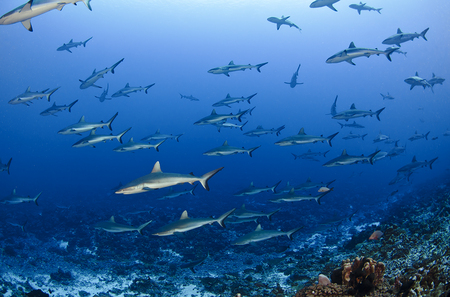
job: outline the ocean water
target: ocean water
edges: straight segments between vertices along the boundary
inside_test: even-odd
[[[42,192],[37,205],[30,203],[0,206],[0,230],[2,295],[13,296],[20,290],[41,289],[56,296],[79,296],[79,290],[90,296],[104,293],[113,296],[198,295],[231,296],[246,287],[247,295],[261,287],[241,283],[248,275],[271,287],[282,284],[287,296],[311,281],[328,261],[338,267],[344,256],[353,252],[341,250],[357,233],[375,231],[378,225],[384,228],[405,215],[398,209],[417,200],[430,199],[424,211],[444,207],[423,193],[423,189],[447,191],[450,137],[443,134],[450,129],[448,81],[430,88],[412,88],[403,81],[417,72],[421,78],[431,79],[433,73],[442,78],[450,78],[448,50],[450,37],[447,1],[373,1],[366,4],[383,10],[358,12],[348,6],[356,1],[342,0],[334,4],[335,12],[326,7],[310,9],[310,1],[94,1],[90,12],[81,2],[32,18],[33,32],[29,32],[19,23],[1,26],[1,64],[0,155],[3,165],[12,157],[10,173],[0,172],[0,196],[7,197],[14,190],[21,195],[33,197]],[[255,223],[230,225],[225,230],[216,223],[176,236],[160,237],[152,235],[158,228],[179,218],[185,209],[192,218],[216,217],[243,204],[250,210],[269,212],[281,208],[270,221],[264,217],[258,220],[263,229],[287,231],[300,226],[305,227],[290,241],[284,236],[245,246],[233,246],[233,241],[257,228]],[[169,188],[131,195],[116,195],[112,189],[149,173],[158,160],[163,172],[201,175],[216,168],[225,167],[209,181],[210,192],[198,185],[194,194],[159,201]],[[132,126],[123,137],[124,144],[132,137],[136,141],[159,130],[166,134],[183,134],[178,141],[168,139],[159,148],[119,153],[112,150],[120,144],[115,140],[89,147],[73,148],[73,144],[87,135],[59,135],[58,131],[79,121],[83,115],[88,122],[107,121],[118,111],[110,132],[109,128],[97,129],[97,134],[117,134]],[[335,188],[322,199],[320,205],[313,201],[276,204],[268,201],[276,196],[269,192],[243,197],[232,196],[253,182],[256,187],[272,186],[281,180],[278,191],[289,181],[291,185],[301,184],[309,178],[314,182],[336,181],[329,186]],[[396,33],[398,27],[405,33],[421,32],[428,27],[427,42],[421,37],[401,44],[400,50],[408,54],[391,53],[391,63],[383,54],[353,59],[355,66],[345,62],[334,64],[325,63],[328,57],[347,48],[352,41],[357,47],[385,49],[384,39]],[[246,114],[238,125],[248,121],[242,130],[192,124],[212,112],[212,104],[228,96],[247,97],[256,93],[250,103],[242,102],[214,109],[221,115],[255,107],[251,115]],[[380,133],[398,141],[407,150],[398,157],[381,159],[373,164],[357,164],[327,168],[321,165],[347,150],[350,155],[369,155],[377,150],[388,151],[395,145],[372,142]],[[349,109],[353,102],[358,109],[375,111],[383,108],[379,122],[375,116],[355,119],[364,129],[342,127],[336,122],[353,123],[332,119],[329,112],[337,95],[337,112]],[[338,132],[331,145],[322,142],[282,147],[273,144],[285,137],[297,134],[303,126],[306,134],[328,136]],[[92,227],[114,215],[118,223],[137,226],[153,220],[142,232],[110,233]],[[390,185],[399,168],[410,163],[415,155],[419,162],[439,157],[430,170],[429,166],[415,171],[409,179]],[[29,105],[12,105],[7,102],[25,91],[29,86],[32,91],[59,88],[50,98],[33,100]],[[295,271],[304,277],[294,286],[285,268],[295,264],[267,264],[269,260],[282,257],[310,263],[311,268]],[[206,156],[204,152],[222,145],[225,140],[232,146],[249,148],[261,145],[252,155]],[[108,97],[128,83],[133,87],[154,84],[145,95],[143,91],[101,102],[97,99],[109,83]],[[229,76],[207,73],[209,69],[230,63],[241,64],[269,63],[259,69],[231,72]],[[123,58],[123,62],[95,83],[103,88],[80,89],[79,79],[84,80],[93,72],[110,66]],[[279,136],[273,134],[250,138],[242,134],[259,126],[269,129],[286,125]],[[266,19],[285,15],[302,30],[282,25],[279,30]],[[39,115],[53,104],[66,105],[76,100],[74,107],[51,116]],[[72,53],[55,50],[69,40],[84,41],[92,37],[86,45],[71,49]],[[315,160],[293,159],[309,149],[315,152],[331,151]],[[209,253],[209,257],[193,271],[180,267]],[[0,3],[0,15],[24,3],[15,0]],[[298,84],[294,89],[287,85],[299,64]],[[343,140],[351,131],[355,134],[369,134],[363,139]],[[428,139],[408,140],[417,131],[420,135],[429,132]],[[192,185],[184,184],[173,187],[178,191],[190,189]],[[180,98],[180,94],[195,96],[199,102]],[[379,95],[389,93],[396,99],[386,101]],[[303,193],[317,195],[318,187]],[[338,227],[327,223],[344,220]],[[356,211],[352,222],[344,219]]]

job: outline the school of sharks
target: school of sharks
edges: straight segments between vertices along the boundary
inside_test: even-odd
[[[20,274],[28,275],[29,289],[38,289],[61,296],[75,296],[57,289],[64,286],[65,271],[72,271],[71,281],[77,273],[70,265],[55,264],[56,258],[70,254],[92,259],[108,257],[120,259],[119,250],[126,245],[132,261],[144,264],[147,275],[151,274],[146,261],[156,262],[152,279],[167,283],[170,277],[209,275],[227,273],[207,265],[222,259],[222,269],[232,269],[244,263],[249,267],[264,260],[264,254],[300,253],[306,242],[323,232],[343,244],[353,230],[375,231],[384,217],[372,209],[377,204],[400,203],[417,186],[439,180],[448,174],[449,130],[446,75],[448,59],[435,44],[445,28],[435,25],[443,20],[393,21],[400,6],[385,1],[359,2],[339,0],[317,0],[310,3],[287,3],[262,17],[257,14],[266,36],[254,34],[253,24],[247,23],[231,34],[252,34],[251,40],[272,38],[271,49],[241,49],[221,28],[222,37],[206,29],[191,36],[199,47],[212,47],[208,52],[189,44],[190,39],[180,33],[182,49],[172,60],[170,56],[177,43],[157,33],[150,42],[132,39],[134,33],[125,27],[139,28],[145,20],[131,16],[117,40],[102,22],[101,29],[75,30],[74,24],[66,24],[77,37],[68,36],[68,32],[46,32],[51,17],[82,23],[91,28],[97,16],[96,0],[30,0],[16,8],[1,3],[0,29],[6,40],[3,49],[3,98],[0,158],[2,220],[0,230],[4,262],[26,250],[16,246],[44,242],[40,248],[57,253],[46,281],[19,270]],[[315,18],[339,20],[345,14],[347,30],[331,43],[322,37],[323,26],[314,27]],[[20,59],[13,51],[25,44],[44,55]],[[3,296],[14,296],[13,279],[2,271]],[[174,297],[175,289],[155,286],[153,292]],[[233,254],[239,254],[238,264],[223,258]],[[196,279],[198,296],[208,292]],[[45,261],[33,260],[33,266],[45,268]],[[123,46],[121,51],[111,48],[111,43]],[[45,67],[37,73],[32,63]],[[99,285],[91,293],[107,290]],[[157,46],[166,47],[156,56]],[[131,288],[119,290],[117,297]],[[131,27],[135,18],[139,26]],[[297,56],[295,47],[303,49]],[[414,3],[415,8],[427,5]]]

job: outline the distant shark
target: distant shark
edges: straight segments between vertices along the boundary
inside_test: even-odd
[[[280,208],[276,210],[269,213],[264,213],[259,211],[255,211],[247,210],[245,206],[245,204],[243,204],[240,208],[235,210],[235,211],[232,215],[232,217],[235,217],[239,219],[246,219],[251,218],[266,217],[271,221],[273,215],[280,211]]]
[[[408,138],[408,140],[413,141],[425,138],[425,140],[428,140],[428,136],[430,132],[430,131],[425,134],[419,134],[416,130],[414,135]]]
[[[253,97],[257,95],[257,93],[254,94],[247,97],[231,97],[229,93],[228,93],[225,99],[223,99],[217,102],[212,105],[214,107],[226,106],[231,108],[230,104],[242,102],[240,101],[246,101],[250,104],[251,103],[250,101]]]
[[[424,30],[419,34],[420,33],[403,33],[400,28],[398,28],[397,33],[387,38],[381,43],[390,45],[394,44],[400,47],[401,46],[400,44],[411,40],[411,42],[415,38],[417,38],[422,37],[426,42],[427,40],[425,34],[428,32],[429,28],[428,28]]]
[[[124,96],[129,97],[129,95],[127,94],[144,90],[145,94],[148,94],[148,89],[154,85],[155,85],[155,83],[148,85],[144,87],[130,87],[128,82],[125,87],[119,90],[112,95],[112,97],[117,97]]]
[[[416,86],[422,86],[424,90],[426,87],[430,87],[433,91],[432,85],[425,79],[420,77],[419,76],[417,71],[414,76],[406,78],[404,81],[406,83],[411,85],[410,90],[411,90]]]
[[[109,82],[107,85],[107,89],[105,90],[103,90],[102,94],[98,97],[99,96],[94,96],[99,99],[100,102],[104,102],[106,100],[112,100],[112,98],[107,98],[107,96],[109,89]]]
[[[269,201],[274,203],[293,202],[308,201],[312,200],[316,201],[320,206],[320,201],[326,194],[330,193],[333,188],[332,188],[328,191],[327,191],[315,196],[310,195],[298,194],[295,193],[295,188],[291,188],[291,190],[286,194],[274,199],[270,199]]]
[[[32,92],[30,91],[30,87],[28,87],[26,91],[23,93],[10,100],[8,103],[13,105],[22,104],[29,106],[29,103],[32,103],[31,100],[38,99],[45,97],[47,98],[48,102],[50,102],[50,96],[59,89],[59,87],[52,90],[47,93],[44,93],[49,90],[47,89],[41,92]]]
[[[32,32],[33,30],[31,23],[31,18],[35,17],[42,14],[54,9],[61,11],[65,5],[70,4],[75,4],[81,1],[87,6],[89,10],[92,10],[90,3],[91,0],[29,0],[28,2],[19,6],[0,17],[0,25],[6,25],[21,22],[24,27],[29,31]]]
[[[260,71],[261,73],[260,68],[268,63],[268,62],[258,64],[254,65],[249,64],[247,65],[236,65],[232,60],[228,65],[214,68],[208,70],[208,73],[217,74],[223,74],[229,77],[229,72],[242,71],[246,70],[244,69],[249,69],[256,68],[259,73]]]
[[[195,196],[194,191],[198,184],[194,185],[190,190],[178,191],[174,191],[172,187],[170,188],[168,193],[167,193],[163,196],[159,198],[158,199],[158,200],[162,200],[175,198],[183,195],[190,194],[193,196]]]
[[[117,117],[118,113],[118,111],[110,120],[105,123],[105,122],[101,121],[98,123],[89,123],[85,121],[85,115],[80,118],[79,122],[68,126],[66,128],[62,129],[57,133],[59,134],[67,135],[70,134],[78,134],[89,131],[99,128],[103,128],[103,126],[107,126],[112,132],[112,127],[111,125],[114,120]]]
[[[114,75],[114,71],[117,66],[125,59],[123,57],[122,59],[115,63],[115,64],[108,68],[106,68],[97,72],[95,68],[93,72],[86,80],[83,80],[79,79],[80,83],[81,81],[80,89],[85,89],[92,86],[94,87],[101,88],[100,86],[95,85],[95,83],[98,79],[103,78],[105,74],[107,74],[110,70]]]
[[[11,157],[8,162],[5,164],[2,163],[0,159],[0,172],[5,171],[9,172],[7,173],[10,174],[10,167],[12,159]]]
[[[349,5],[349,7],[358,11],[358,15],[359,13],[360,15],[362,10],[373,11],[371,10],[376,11],[380,14],[381,14],[381,9],[383,8],[377,8],[379,9],[366,5],[366,3],[359,2],[361,3],[358,4],[353,4]]]
[[[70,40],[67,44],[65,43],[61,46],[57,48],[57,51],[64,51],[64,50],[69,52],[71,53],[73,52],[69,49],[74,47],[76,47],[75,48],[79,46],[83,45],[83,47],[85,47],[87,42],[91,40],[94,37],[91,37],[86,40],[87,41],[81,42],[73,42],[73,39]]]
[[[192,96],[193,95],[186,96],[188,95],[182,95],[180,92],[181,99],[185,98],[186,99],[190,100],[191,101],[201,101],[197,98]]]
[[[293,74],[290,82],[285,82],[285,84],[289,84],[291,88],[294,88],[295,86],[303,84],[304,83],[297,83],[298,73],[301,65],[300,63],[297,69],[295,73],[294,71],[294,74]]]
[[[253,137],[259,137],[262,135],[275,133],[277,137],[278,136],[279,136],[282,130],[285,129],[285,125],[279,127],[275,129],[274,128],[270,129],[265,129],[260,125],[259,124],[256,128],[256,129],[245,132],[243,135]]]
[[[113,151],[118,152],[128,152],[143,149],[149,149],[154,148],[158,153],[159,151],[159,146],[166,141],[165,140],[165,139],[156,144],[151,144],[135,142],[133,141],[133,137],[131,137],[128,143],[123,144],[113,149]]]
[[[268,191],[273,191],[271,192],[276,193],[275,189],[281,182],[281,180],[275,184],[271,187],[266,187],[258,188],[254,186],[253,182],[250,183],[250,186],[233,194],[235,196],[244,196],[253,195]]]
[[[344,127],[359,128],[364,128],[366,127],[356,123],[356,121],[352,121],[354,122],[350,124],[345,124],[345,123],[343,124],[338,122],[338,123],[341,127],[341,129]]]
[[[337,11],[333,6],[334,3],[339,2],[339,0],[316,0],[310,4],[310,8],[317,8],[326,6],[330,8],[332,10],[337,12]]]
[[[389,94],[389,93],[388,91],[387,95],[385,95],[381,93],[379,94],[382,96],[383,100],[387,99],[391,100],[396,99],[394,97]]]
[[[275,230],[264,230],[262,229],[260,224],[259,223],[255,230],[237,239],[233,244],[236,245],[244,245],[249,244],[255,242],[263,241],[268,239],[280,236],[286,236],[291,240],[293,239],[292,235],[294,234],[303,228],[303,227],[296,228],[286,232]]]
[[[410,163],[404,166],[397,170],[397,172],[412,172],[424,167],[428,167],[429,166],[431,170],[432,169],[432,165],[438,158],[439,157],[434,158],[429,161],[418,162],[416,159],[416,157],[415,155]]]
[[[217,127],[219,133],[222,127],[223,128],[238,128],[242,131],[244,129],[242,129],[248,122],[247,120],[246,122],[240,125],[231,123],[223,122],[219,122],[212,124]]]
[[[57,106],[55,102],[54,103],[51,107],[47,109],[40,113],[40,115],[45,116],[52,115],[56,116],[55,113],[68,109],[69,112],[71,112],[71,108],[79,101],[77,100],[76,100],[68,105],[65,105]]]
[[[286,25],[290,27],[294,27],[298,29],[299,30],[301,30],[297,25],[293,23],[286,19],[290,18],[290,16],[284,17],[285,16],[280,17],[282,18],[272,17],[267,18],[268,21],[277,25],[277,30],[279,30],[281,26],[282,25]]]
[[[74,144],[71,146],[77,148],[81,147],[90,146],[94,148],[95,148],[95,144],[102,142],[106,142],[108,140],[112,140],[117,139],[121,144],[122,142],[122,138],[124,134],[128,132],[131,128],[131,127],[116,135],[111,134],[109,135],[96,135],[95,133],[96,129],[91,130],[90,135],[87,136],[78,141]]]
[[[332,119],[343,120],[347,121],[354,118],[370,116],[371,118],[374,114],[380,122],[380,113],[386,108],[384,107],[374,112],[371,110],[368,111],[364,110],[360,110],[356,108],[354,102],[349,109],[332,115]]]
[[[0,203],[7,204],[16,204],[34,202],[38,207],[38,202],[37,202],[42,193],[43,192],[41,192],[34,197],[34,198],[17,195],[15,189],[13,189],[12,193],[8,196],[3,199],[2,200]]]
[[[399,48],[389,48],[384,51],[376,49],[366,48],[362,48],[356,47],[352,41],[348,48],[337,53],[333,55],[326,60],[326,63],[335,63],[346,62],[352,65],[356,65],[352,60],[359,57],[369,57],[372,55],[378,55],[382,54],[386,56],[389,61],[392,61],[390,55]]]
[[[229,119],[238,119],[239,122],[242,122],[241,117],[251,110],[249,109],[242,111],[241,111],[234,115],[232,114],[217,114],[217,113],[214,108],[209,116],[207,116],[201,119],[194,123],[194,125],[203,125],[214,124],[219,122],[223,122]]]
[[[356,156],[348,155],[346,150],[344,149],[341,155],[329,161],[322,165],[322,166],[327,167],[333,167],[346,165],[350,165],[360,163],[365,163],[365,162],[369,163],[373,165],[374,159],[374,158],[380,151],[378,150],[374,153],[367,156],[362,155],[360,156]]]
[[[203,154],[203,155],[212,156],[225,156],[232,155],[240,153],[248,153],[249,156],[252,157],[252,152],[259,148],[261,146],[254,147],[249,149],[241,148],[236,147],[228,145],[228,141],[225,141],[222,146],[217,147],[209,150],[204,153]]]
[[[275,142],[276,145],[283,146],[289,146],[293,145],[304,144],[320,142],[327,142],[330,146],[331,147],[332,146],[331,141],[339,132],[333,134],[327,137],[319,136],[308,135],[304,132],[304,128],[302,127],[297,135],[290,136],[282,139],[279,141]]]
[[[178,143],[179,141],[179,139],[183,134],[174,135],[170,134],[162,134],[160,133],[160,129],[157,129],[157,130],[155,133],[145,137],[140,140],[145,141],[154,141],[170,139],[175,139]]]
[[[151,173],[136,179],[126,184],[119,189],[114,193],[119,194],[124,194],[126,195],[146,192],[150,190],[158,189],[168,187],[175,185],[184,183],[188,183],[192,184],[198,180],[206,190],[209,191],[208,180],[218,172],[224,168],[222,167],[216,169],[205,174],[200,177],[194,176],[193,174],[163,173],[161,170],[159,161],[157,161],[154,166]]]
[[[121,224],[115,222],[114,216],[110,216],[112,217],[108,220],[99,222],[94,225],[95,230],[96,229],[102,229],[108,232],[117,233],[135,231],[139,232],[142,236],[142,230],[153,221],[151,220],[137,227]]]
[[[398,139],[395,143],[395,144],[394,148],[393,148],[388,152],[387,157],[393,158],[392,157],[398,156],[404,152],[405,152],[406,148],[407,147],[403,147],[399,146],[398,145],[399,140]]]
[[[183,269],[189,268],[193,273],[196,273],[195,268],[196,266],[201,265],[209,256],[209,252],[205,257],[198,259],[194,261],[182,264],[179,267]]]

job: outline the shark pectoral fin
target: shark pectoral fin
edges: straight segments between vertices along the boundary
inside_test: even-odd
[[[27,19],[27,20],[22,21],[22,24],[28,31],[33,32],[33,29],[31,23],[31,19]]]
[[[346,62],[352,65],[356,65],[351,59],[350,60],[346,60]]]
[[[278,31],[281,26],[281,23],[277,23],[277,29]]]
[[[229,77],[230,77],[229,73],[228,72],[224,72],[223,74]]]
[[[103,87],[93,84],[92,85],[92,86],[97,88],[101,88]]]
[[[71,53],[73,52],[69,50],[71,49],[65,49],[69,52]]]
[[[326,5],[331,9],[332,9],[332,10],[337,12],[337,11],[333,6],[331,3],[330,5]]]

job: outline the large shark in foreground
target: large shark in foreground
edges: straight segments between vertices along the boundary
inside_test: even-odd
[[[277,30],[279,30],[281,26],[282,25],[286,25],[290,27],[294,27],[300,30],[301,30],[297,25],[287,20],[291,16],[283,17],[285,16],[280,17],[282,18],[272,17],[267,18],[268,21],[277,25]]]
[[[2,163],[0,159],[0,172],[5,171],[9,172],[7,173],[10,174],[10,167],[12,159],[11,157],[8,162],[5,164]]]
[[[24,27],[29,31],[32,32],[33,30],[31,23],[31,18],[35,17],[42,14],[54,9],[61,11],[65,5],[70,4],[75,4],[81,1],[87,6],[89,10],[92,10],[90,3],[91,0],[29,0],[28,2],[19,6],[0,17],[0,25],[6,25],[21,22]]]
[[[380,14],[381,14],[381,9],[383,8],[376,8],[366,5],[366,3],[359,2],[361,3],[357,4],[353,4],[349,5],[349,7],[358,11],[358,15],[359,13],[360,15],[362,10],[373,11],[371,10],[376,11]]]
[[[41,92],[32,92],[30,91],[30,87],[28,87],[26,91],[23,93],[10,100],[8,103],[13,105],[20,104],[24,104],[28,106],[29,106],[29,103],[32,103],[31,100],[38,99],[45,97],[50,103],[50,96],[59,89],[59,87],[52,90],[47,93],[44,93],[49,90],[47,89]]]
[[[79,79],[80,83],[81,81],[80,89],[85,89],[89,87],[94,86],[92,87],[103,88],[94,84],[98,79],[103,78],[105,74],[107,74],[110,70],[114,75],[115,71],[115,68],[125,59],[123,58],[117,62],[110,67],[97,72],[95,68],[93,72],[86,80],[83,80]]]
[[[429,29],[430,28],[428,28],[424,30],[419,34],[420,33],[403,33],[400,28],[398,28],[397,33],[385,39],[385,40],[381,43],[390,45],[394,44],[400,47],[401,45],[400,46],[401,43],[414,40],[414,38],[417,38],[422,37],[426,42],[427,40],[425,36],[425,35]]]
[[[233,213],[235,209],[233,209],[221,215],[219,218],[215,219],[211,217],[207,218],[189,218],[186,209],[182,214],[179,220],[168,224],[158,229],[153,235],[162,236],[167,236],[185,232],[201,227],[208,224],[212,224],[215,222],[219,223],[224,229],[225,227],[224,220],[232,213]]]
[[[360,156],[356,156],[348,155],[346,150],[344,149],[341,155],[323,164],[324,167],[333,167],[346,165],[350,165],[360,163],[365,163],[367,162],[373,165],[374,159],[374,158],[380,151],[378,150],[374,153],[371,154],[367,156],[362,155]]]
[[[321,142],[327,142],[330,146],[331,147],[332,146],[331,141],[339,132],[338,132],[327,137],[319,136],[308,135],[304,133],[304,128],[302,127],[297,135],[290,136],[280,140],[274,144],[281,146],[288,146],[302,144]]]
[[[73,42],[73,39],[70,40],[67,44],[65,43],[61,46],[57,48],[57,51],[63,51],[65,50],[71,53],[73,52],[69,49],[74,47],[76,47],[75,48],[79,46],[83,45],[83,47],[85,47],[87,42],[91,40],[94,37],[90,37],[90,38],[83,42]]]
[[[244,245],[249,244],[253,242],[257,242],[261,241],[280,236],[287,236],[290,240],[294,240],[293,239],[292,235],[294,234],[303,228],[303,227],[296,228],[286,232],[275,230],[264,230],[262,229],[260,224],[259,223],[255,230],[237,239],[233,244],[236,245]]]
[[[62,129],[57,133],[60,134],[66,135],[71,134],[78,134],[89,131],[106,126],[112,131],[112,127],[111,125],[114,120],[117,117],[118,113],[118,111],[110,120],[105,123],[105,122],[101,121],[98,123],[90,123],[85,121],[85,115],[80,118],[79,122],[68,126],[66,128]]]
[[[399,48],[389,48],[384,51],[376,49],[366,48],[360,48],[355,46],[355,45],[352,41],[348,48],[337,53],[333,55],[326,60],[326,63],[335,63],[346,62],[352,65],[357,65],[351,60],[359,57],[369,57],[372,55],[378,55],[382,54],[386,56],[389,61],[392,61],[390,55]]]
[[[16,194],[16,189],[13,189],[12,193],[8,196],[3,199],[2,200],[0,203],[7,204],[16,204],[34,202],[38,207],[38,203],[37,201],[41,195],[43,193],[41,192],[34,197],[33,198],[28,196],[21,196]]]
[[[110,216],[112,217],[108,220],[99,222],[94,225],[95,230],[96,229],[101,229],[105,231],[114,233],[129,232],[136,231],[143,235],[142,232],[143,229],[153,221],[151,220],[137,227],[121,224],[115,222],[114,216]]]
[[[326,6],[330,8],[332,10],[337,12],[337,11],[333,6],[333,4],[341,0],[316,0],[310,4],[310,8],[317,8]]]
[[[203,154],[203,155],[212,156],[225,156],[232,155],[240,153],[248,153],[249,156],[252,157],[252,152],[261,146],[259,146],[248,149],[236,147],[228,145],[227,141],[225,141],[222,146],[217,147],[209,150],[204,153]]]
[[[273,191],[271,192],[276,193],[275,190],[277,186],[281,183],[281,180],[275,184],[271,187],[266,187],[258,188],[254,186],[253,182],[250,183],[250,186],[233,194],[235,196],[244,196],[253,195],[268,191]]]
[[[214,68],[208,70],[208,73],[217,74],[223,74],[227,76],[229,76],[229,72],[242,71],[246,70],[244,69],[249,69],[256,68],[259,73],[260,71],[261,73],[260,68],[268,63],[268,62],[258,64],[254,65],[249,64],[247,65],[236,65],[232,60],[228,65]]]
[[[188,183],[192,184],[198,180],[206,190],[209,191],[208,180],[218,172],[224,168],[222,167],[216,169],[205,174],[200,177],[194,176],[193,174],[163,173],[161,170],[159,161],[157,161],[152,169],[151,173],[136,179],[126,184],[119,189],[114,193],[119,194],[124,194],[126,195],[146,192],[150,190],[158,189],[168,187],[175,185],[184,183]]]

